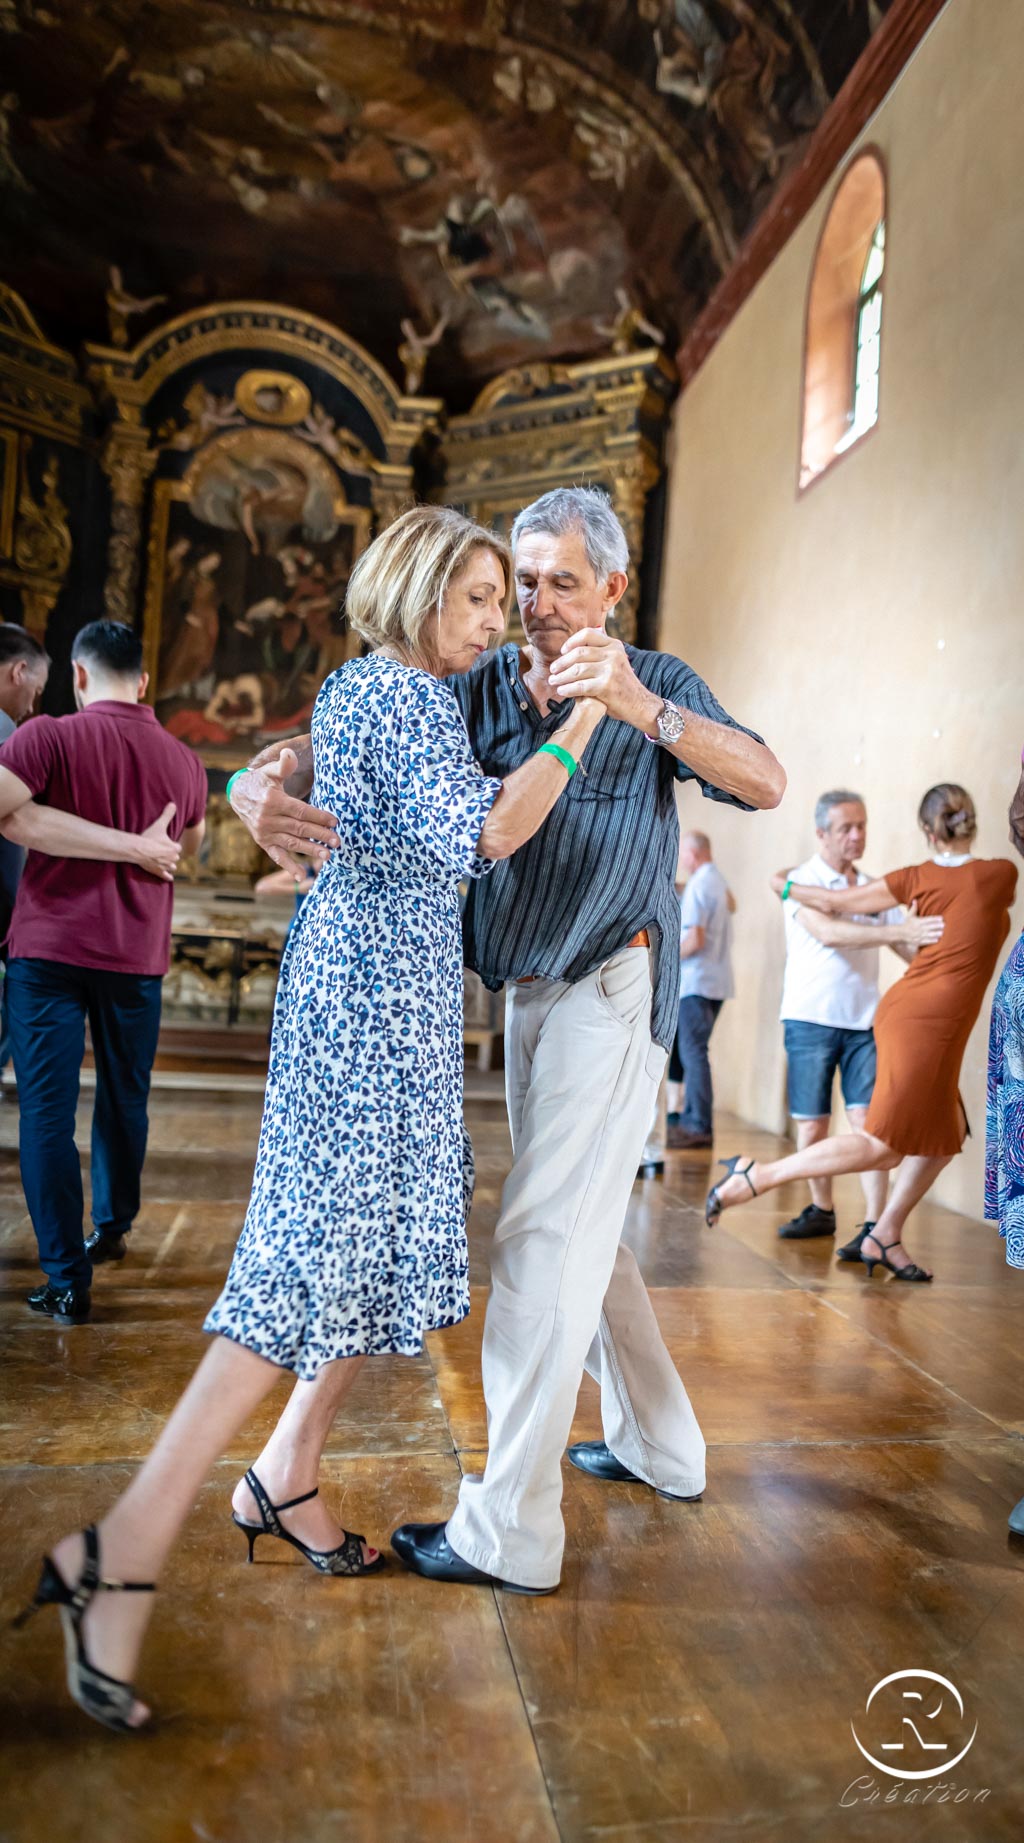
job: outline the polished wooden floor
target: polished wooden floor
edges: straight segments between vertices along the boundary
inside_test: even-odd
[[[627,1229],[709,1440],[709,1485],[702,1504],[664,1503],[643,1487],[598,1485],[565,1466],[566,1556],[562,1592],[539,1601],[429,1585],[397,1567],[368,1581],[325,1580],[283,1550],[250,1569],[228,1514],[229,1490],[282,1401],[279,1392],[210,1480],[164,1583],[139,1683],[162,1717],[151,1735],[125,1742],[91,1725],[65,1702],[56,1620],[2,1635],[2,1843],[434,1843],[691,1843],[691,1839],[799,1843],[882,1837],[994,1843],[1024,1835],[1024,1544],[1007,1535],[1007,1510],[1024,1492],[1024,1280],[1007,1272],[995,1231],[932,1207],[921,1210],[909,1240],[938,1273],[932,1288],[904,1287],[833,1263],[828,1246],[779,1243],[775,1226],[805,1199],[782,1191],[705,1232],[700,1213],[709,1160],[673,1155],[666,1178],[636,1186]],[[38,1273],[16,1172],[16,1103],[0,1106],[3,1401],[0,1412],[3,1608],[12,1610],[33,1582],[37,1555],[51,1537],[99,1513],[147,1447],[205,1344],[199,1326],[223,1274],[244,1213],[260,1109],[252,1078],[225,1090],[209,1072],[202,1092],[176,1085],[155,1094],[144,1206],[128,1262],[97,1277],[93,1323],[67,1332],[30,1317],[21,1298]],[[381,1541],[399,1520],[443,1517],[464,1470],[480,1469],[487,1437],[478,1370],[490,1237],[509,1150],[498,1090],[474,1075],[470,1115],[481,1174],[473,1225],[474,1312],[462,1328],[434,1337],[422,1358],[369,1365],[330,1444],[326,1475],[348,1523]],[[865,1765],[850,1730],[878,1679],[904,1669],[935,1671],[957,1684],[978,1737],[950,1778],[903,1789]],[[724,1120],[716,1151],[767,1150],[774,1141]],[[601,1433],[590,1381],[580,1393],[577,1438]],[[841,1227],[858,1220],[859,1189],[840,1185]],[[87,1146],[89,1094],[79,1122]]]

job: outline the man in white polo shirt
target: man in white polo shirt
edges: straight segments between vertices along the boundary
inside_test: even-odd
[[[800,1150],[828,1136],[834,1075],[839,1070],[845,1107],[853,1131],[863,1131],[875,1078],[876,1058],[872,1024],[879,1000],[879,946],[888,945],[909,962],[921,937],[921,925],[913,915],[904,920],[899,909],[843,922],[807,909],[785,900],[786,963],[781,1009],[788,1068],[788,1099]],[[789,873],[791,881],[839,889],[865,884],[870,878],[855,868],[866,845],[866,808],[860,795],[840,788],[823,794],[814,808],[818,852]],[[836,1226],[830,1178],[810,1181],[811,1203],[777,1231],[782,1238],[801,1239],[834,1234]],[[841,1258],[857,1258],[860,1241],[883,1213],[889,1174],[868,1171],[861,1176],[867,1217],[853,1241],[839,1251]]]
[[[676,1045],[685,1084],[685,1104],[681,1119],[668,1125],[666,1142],[669,1149],[690,1149],[711,1146],[713,1094],[708,1045],[723,1002],[734,995],[731,955],[732,901],[726,881],[713,862],[710,838],[701,831],[690,831],[681,839],[679,864],[687,879],[681,898],[681,982]]]

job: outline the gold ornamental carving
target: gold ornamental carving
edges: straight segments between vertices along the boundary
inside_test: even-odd
[[[0,418],[14,428],[43,435],[80,447],[88,445],[82,428],[90,394],[80,380],[74,356],[49,342],[20,295],[0,282]]]
[[[74,545],[67,519],[67,507],[59,494],[59,464],[55,452],[47,455],[42,474],[42,493],[36,499],[29,480],[28,461],[33,438],[25,434],[21,440],[20,463],[21,483],[17,495],[9,564],[0,569],[0,581],[20,589],[25,626],[42,641],[50,616],[67,575]]]
[[[310,413],[312,402],[310,390],[303,381],[285,372],[265,370],[251,370],[242,376],[235,387],[234,400],[240,412],[250,421],[284,427],[300,424]]]
[[[43,472],[43,492],[40,501],[34,500],[26,478],[18,503],[18,521],[15,533],[14,560],[17,567],[27,575],[40,576],[59,582],[66,576],[72,552],[72,538],[67,522],[67,508],[58,493],[59,472],[56,456],[49,454]]]

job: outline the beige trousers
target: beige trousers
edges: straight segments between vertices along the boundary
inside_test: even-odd
[[[577,984],[540,980],[510,987],[506,1029],[506,1084],[514,1153],[491,1254],[491,1289],[484,1329],[482,1369],[490,1448],[484,1475],[466,1476],[447,1533],[452,1548],[465,1560],[499,1578],[534,1587],[553,1587],[559,1580],[564,1543],[561,1464],[584,1367],[600,1382],[604,1438],[615,1456],[644,1481],[678,1496],[693,1496],[705,1487],[705,1444],[681,1380],[667,1351],[632,1252],[620,1245],[625,1214],[667,1056],[650,1038],[651,972],[649,949],[630,947]]]

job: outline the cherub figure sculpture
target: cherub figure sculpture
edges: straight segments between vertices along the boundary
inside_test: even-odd
[[[417,396],[422,388],[428,352],[439,343],[449,323],[449,315],[444,311],[429,332],[420,333],[412,319],[407,317],[401,320],[401,330],[405,337],[398,349],[398,357],[404,371],[404,386],[407,396]]]
[[[595,329],[603,336],[611,339],[613,355],[624,356],[633,351],[643,338],[659,346],[664,345],[664,334],[649,320],[632,300],[627,290],[621,286],[616,289],[616,301],[620,312],[612,323],[595,321]]]
[[[107,306],[111,343],[122,350],[129,345],[129,321],[132,316],[147,312],[166,301],[167,296],[163,294],[143,298],[132,295],[125,289],[121,272],[118,266],[111,265],[109,271],[109,285],[105,297]]]

